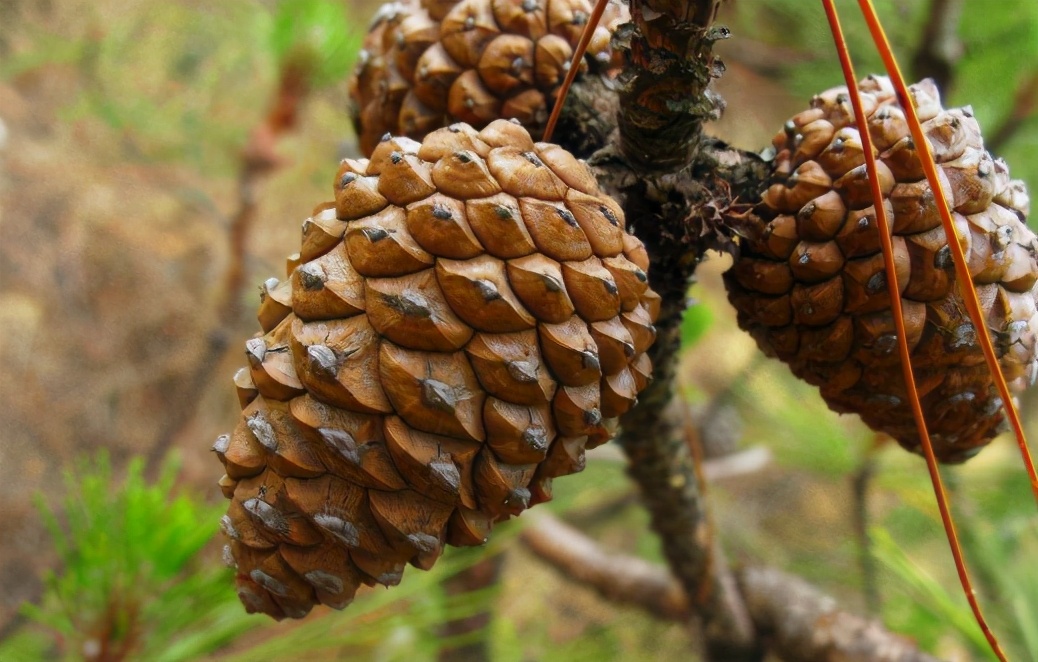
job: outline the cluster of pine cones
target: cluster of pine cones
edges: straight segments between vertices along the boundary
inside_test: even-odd
[[[334,201],[317,206],[303,224],[300,251],[288,258],[286,279],[264,282],[258,318],[263,331],[245,343],[247,365],[234,377],[243,412],[234,433],[220,437],[213,447],[227,472],[219,483],[231,505],[222,523],[241,598],[248,610],[298,618],[318,603],[340,608],[349,603],[360,585],[396,585],[406,564],[429,569],[447,545],[480,545],[495,523],[551,498],[551,479],[582,470],[585,450],[608,441],[653,374],[646,350],[653,343],[660,298],[648,285],[648,256],[639,240],[627,232],[620,205],[601,192],[590,169],[559,146],[536,142],[591,8],[584,0],[405,0],[385,6],[376,19],[350,86],[364,159],[343,161],[334,179]],[[767,352],[787,361],[798,375],[818,386],[834,410],[860,412],[867,422],[911,446],[916,443],[901,380],[872,204],[845,89],[820,94],[775,140],[774,183],[751,213],[736,222],[748,232],[727,283],[741,323]],[[1002,415],[957,293],[945,239],[903,117],[884,79],[866,82],[866,100],[882,163],[885,203],[893,213],[896,254],[920,387],[945,460],[961,459],[993,435]],[[1027,194],[984,149],[969,109],[944,111],[931,85],[913,88],[963,232],[962,240],[1007,372],[1017,385],[1035,379],[1037,240],[1025,226]],[[610,30],[627,18],[617,4],[595,34],[585,66],[589,75],[608,75]]]

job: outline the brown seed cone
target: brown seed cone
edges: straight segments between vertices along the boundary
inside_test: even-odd
[[[300,255],[290,260],[288,279],[264,283],[259,318],[263,331],[245,344],[248,363],[234,378],[243,411],[238,427],[213,445],[227,472],[219,486],[232,503],[223,523],[245,608],[280,617],[302,617],[316,602],[339,608],[349,603],[360,584],[397,584],[406,563],[429,569],[446,545],[479,545],[486,541],[493,524],[551,497],[551,479],[583,469],[585,450],[607,441],[652,374],[645,351],[652,342],[659,298],[647,285],[645,252],[638,239],[626,233],[621,208],[601,192],[588,168],[556,146],[534,142],[520,125],[500,119],[479,132],[462,123],[433,132],[422,144],[402,137],[381,141],[370,160],[344,160],[335,178],[335,202],[319,206],[304,224]]]
[[[352,113],[362,152],[370,155],[386,133],[420,139],[434,130],[460,120],[480,129],[496,119],[519,119],[535,139],[540,138],[581,33],[592,11],[592,0],[467,0],[438,2],[403,0],[383,5],[374,19],[350,83]],[[626,4],[611,0],[581,67],[599,74],[608,71],[613,56],[608,42],[614,28],[630,19]]]
[[[857,413],[874,429],[888,433],[909,450],[920,452],[920,443],[903,380],[874,207],[865,171],[863,149],[845,86],[817,95],[809,109],[793,117],[774,140],[773,183],[749,214],[731,220],[744,235],[739,258],[724,278],[741,326],[752,334],[763,351],[788,363],[796,375],[818,387],[832,410]],[[892,223],[894,255],[916,381],[937,456],[946,463],[969,459],[999,431],[1004,419],[1003,408],[960,295],[950,249],[904,115],[887,78],[871,77],[862,82],[863,102],[877,155],[883,199]],[[1018,390],[1034,383],[1038,369],[1038,239],[1026,225],[1028,198],[1022,182],[1010,180],[1007,165],[984,150],[980,129],[969,108],[943,110],[934,84],[927,80],[910,88],[933,152],[994,345],[1010,387]]]

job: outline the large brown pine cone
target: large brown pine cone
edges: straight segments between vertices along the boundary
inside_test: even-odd
[[[557,91],[568,69],[574,49],[589,18],[593,2],[587,0],[402,0],[384,5],[374,19],[350,85],[354,121],[363,154],[370,154],[386,132],[418,139],[432,131],[459,121],[481,128],[499,118],[519,120],[537,140],[541,136]],[[611,58],[610,39],[613,28],[629,19],[626,5],[613,0],[596,30],[581,68],[606,69]]]
[[[858,413],[867,424],[896,438],[906,448],[919,452],[919,442],[902,375],[873,202],[865,169],[863,149],[845,86],[817,95],[807,110],[793,117],[776,137],[773,183],[751,214],[735,220],[747,235],[735,264],[725,280],[741,326],[750,332],[764,351],[788,363],[797,376],[817,386],[833,411]],[[887,78],[869,77],[862,84],[864,106],[877,155],[884,202],[893,226],[894,256],[917,384],[938,457],[945,462],[963,461],[978,452],[998,431],[1005,415],[956,283],[951,252],[904,116]],[[1010,180],[1007,165],[984,150],[980,129],[969,108],[944,110],[931,80],[912,86],[913,99],[933,151],[990,333],[1007,379],[1018,389],[1033,383],[1038,372],[1038,284],[1038,238],[1025,224],[1029,198],[1022,182]]]
[[[268,280],[258,315],[263,331],[245,344],[249,365],[234,377],[244,413],[233,435],[220,437],[214,447],[227,472],[220,483],[231,504],[223,523],[244,606],[279,618],[304,616],[316,602],[341,608],[351,601],[359,584],[397,584],[406,563],[428,570],[445,545],[479,545],[486,541],[493,524],[549,498],[552,478],[582,470],[585,450],[607,441],[652,375],[646,351],[654,339],[659,299],[647,284],[647,256],[639,240],[625,232],[622,209],[601,191],[588,168],[558,146],[534,142],[519,124],[500,120],[478,132],[463,123],[431,133],[422,144],[406,138],[384,139],[369,160],[344,160],[335,179],[335,202],[319,206],[303,226],[301,251],[289,259],[287,281]]]

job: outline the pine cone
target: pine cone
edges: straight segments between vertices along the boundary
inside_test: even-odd
[[[568,70],[573,52],[591,13],[591,0],[463,0],[459,1],[403,0],[383,5],[375,17],[350,84],[354,121],[363,154],[371,154],[385,133],[420,139],[430,132],[458,121],[481,128],[498,118],[517,118],[537,140],[542,134],[557,91]],[[587,70],[589,62],[601,71],[608,66],[612,55],[609,44],[613,28],[630,18],[626,6],[613,0],[596,30],[581,68]]]
[[[815,96],[810,109],[794,116],[774,140],[773,183],[753,212],[733,221],[745,230],[740,255],[724,280],[741,326],[752,334],[763,351],[788,363],[797,376],[819,387],[831,410],[857,413],[874,429],[888,433],[908,449],[919,453],[920,446],[902,375],[879,238],[860,137],[845,86]],[[1005,415],[956,283],[951,251],[904,115],[887,78],[871,77],[862,82],[863,102],[877,156],[884,203],[892,222],[894,252],[908,337],[921,400],[939,460],[960,462],[977,453],[999,430]],[[936,88],[929,79],[912,87],[913,100],[929,140],[994,345],[1007,379],[1016,390],[1033,383],[1038,373],[1036,342],[1038,335],[1038,238],[1025,224],[1029,198],[1022,182],[1010,180],[1007,164],[985,152],[980,130],[970,108],[943,110]]]
[[[639,240],[625,232],[622,209],[601,191],[587,167],[558,146],[534,142],[519,124],[500,119],[479,132],[462,123],[431,133],[422,144],[406,138],[386,138],[368,160],[344,160],[335,179],[335,202],[319,206],[303,225],[301,253],[289,258],[287,280],[265,282],[259,316],[263,332],[245,343],[248,365],[234,377],[244,413],[233,435],[220,437],[214,447],[227,472],[219,483],[232,504],[222,522],[245,608],[280,617],[302,617],[318,602],[340,609],[351,601],[359,584],[397,584],[406,563],[428,570],[447,544],[480,545],[486,541],[493,524],[550,498],[552,478],[583,470],[585,450],[607,441],[652,375],[646,350],[653,341],[660,298],[647,285],[647,256]]]

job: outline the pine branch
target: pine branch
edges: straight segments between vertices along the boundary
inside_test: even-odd
[[[620,149],[628,161],[646,170],[674,173],[692,161],[703,122],[716,117],[720,110],[720,100],[707,92],[707,85],[717,74],[712,49],[713,43],[728,36],[727,30],[711,28],[721,0],[632,0],[630,4],[632,20],[626,32],[615,37],[625,52],[627,62],[620,91]]]
[[[909,640],[886,630],[879,623],[861,618],[840,609],[835,601],[800,579],[774,569],[750,568],[738,573],[739,582],[756,630],[768,639],[772,651],[789,662],[936,662],[936,658],[922,652]],[[536,555],[571,579],[592,588],[611,601],[639,607],[663,619],[686,622],[694,612],[680,584],[662,568],[635,557],[607,552],[585,535],[550,515],[542,514],[532,519],[520,535],[520,540]]]
[[[931,0],[928,15],[924,23],[924,30],[919,43],[919,47],[912,60],[912,68],[915,79],[933,78],[942,94],[947,96],[954,81],[955,67],[964,52],[964,47],[958,33],[959,25],[964,5],[964,0]]]
[[[620,444],[628,458],[630,476],[638,485],[672,571],[693,600],[692,608],[702,621],[708,659],[757,661],[763,654],[729,568],[719,554],[696,466],[683,436],[683,422],[668,413],[680,345],[680,327],[691,277],[706,248],[728,245],[730,238],[720,219],[742,186],[758,192],[765,177],[762,161],[702,138],[702,123],[718,115],[721,103],[706,88],[720,70],[711,53],[714,41],[728,36],[726,30],[711,27],[720,0],[631,0],[632,21],[613,40],[626,57],[619,85],[618,139],[589,159],[603,188],[623,204],[628,223],[645,244],[651,259],[650,282],[661,298],[661,311],[656,322],[657,338],[649,352],[654,368],[654,382],[640,395],[640,404],[622,417]]]
[[[685,593],[672,576],[664,569],[639,558],[608,553],[593,540],[551,515],[531,513],[520,535],[520,541],[538,557],[553,566],[569,579],[593,588],[605,598],[615,603],[636,606],[664,620],[688,622],[694,615]]]
[[[755,624],[771,641],[773,650],[786,662],[936,662],[937,658],[921,651],[907,638],[888,632],[878,621],[870,621],[840,609],[833,599],[825,595],[802,579],[770,568],[747,568],[739,573],[739,581]]]

